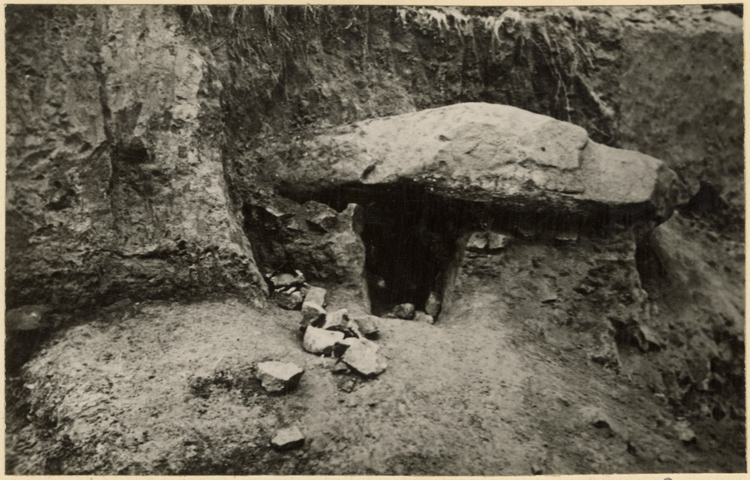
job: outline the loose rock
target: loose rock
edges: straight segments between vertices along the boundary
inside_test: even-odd
[[[394,315],[398,318],[409,320],[413,319],[415,314],[415,306],[410,303],[406,303],[395,306],[392,311],[393,315]]]
[[[689,426],[688,422],[684,420],[679,420],[681,421],[676,422],[675,427],[679,440],[687,444],[693,443],[697,441],[697,437],[695,433]]]
[[[467,249],[474,251],[483,251],[487,246],[488,242],[486,232],[473,232],[469,238],[467,245]]]
[[[292,286],[300,286],[306,281],[304,276],[301,271],[296,271],[294,275],[287,273],[283,273],[272,276],[270,280],[275,290],[276,289],[286,288]]]
[[[506,235],[501,234],[494,232],[487,232],[487,246],[489,250],[498,250],[503,248],[509,243],[510,237]]]
[[[414,321],[417,322],[425,323],[430,324],[434,324],[434,317],[426,313],[421,311],[417,311],[415,314]]]
[[[257,377],[261,382],[262,387],[267,391],[273,393],[288,392],[295,388],[299,382],[304,372],[305,371],[294,363],[274,361],[268,361],[257,364]]]
[[[333,352],[334,357],[338,357],[339,358],[343,356],[347,349],[356,343],[360,342],[360,339],[354,337],[344,338],[344,339],[337,342],[334,347]]]
[[[323,288],[314,286],[310,286],[307,292],[305,297],[305,301],[315,303],[321,307],[325,308],[327,304],[326,300],[327,294],[327,290]]]
[[[437,316],[440,312],[442,307],[442,297],[438,292],[432,291],[429,295],[427,300],[425,304],[425,313],[433,317]]]
[[[350,327],[352,323],[360,333],[365,337],[371,339],[375,338],[379,332],[379,318],[372,315],[358,313],[356,314],[349,314],[350,322]]]
[[[374,343],[364,340],[360,340],[354,343],[347,349],[342,358],[345,363],[364,377],[374,377],[384,372],[387,367],[385,360],[378,354],[378,347]]]
[[[335,311],[326,313],[324,324],[320,328],[327,330],[333,330],[344,331],[348,330],[349,321],[348,310],[346,309],[340,309]]]
[[[302,305],[301,311],[302,315],[302,319],[300,323],[300,328],[303,332],[308,326],[320,327],[325,321],[326,311],[319,304],[305,300]]]
[[[294,310],[300,307],[303,300],[303,295],[299,290],[290,290],[275,291],[272,295],[272,300],[280,307],[289,310]]]
[[[310,353],[329,355],[333,352],[334,347],[336,343],[344,339],[344,333],[335,331],[331,331],[310,326],[306,328],[303,340],[303,348]]]
[[[304,444],[305,437],[297,426],[292,426],[292,427],[281,429],[277,432],[275,437],[271,441],[271,445],[278,450],[284,451],[300,447]]]

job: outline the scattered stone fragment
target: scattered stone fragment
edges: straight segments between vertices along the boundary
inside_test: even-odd
[[[498,250],[504,248],[508,243],[510,239],[509,236],[494,232],[487,232],[487,246],[489,250]]]
[[[310,326],[306,328],[303,340],[303,348],[310,353],[329,355],[333,352],[334,347],[336,343],[344,339],[344,333],[335,331],[326,330]]]
[[[392,313],[398,318],[409,320],[413,319],[415,314],[415,306],[410,303],[406,303],[395,306]]]
[[[663,343],[653,330],[648,327],[644,325],[640,325],[639,328],[646,345],[642,345],[641,349],[646,350],[652,349],[657,350],[661,349],[663,347]]]
[[[327,294],[327,290],[320,287],[310,286],[308,291],[306,292],[305,301],[315,303],[321,307],[325,308],[327,304],[326,300]]]
[[[320,327],[325,321],[326,311],[319,304],[305,300],[302,305],[301,311],[302,315],[302,319],[300,323],[300,328],[303,332],[310,325],[317,327]]]
[[[469,238],[467,244],[467,249],[474,251],[483,251],[487,246],[488,242],[486,232],[473,232]]]
[[[345,363],[364,377],[373,377],[382,373],[388,367],[385,361],[378,353],[378,347],[373,343],[366,340],[360,340],[348,347],[342,358]]]
[[[278,430],[275,437],[271,441],[271,445],[278,450],[284,451],[300,447],[304,444],[305,437],[297,426],[293,426],[291,427]]]
[[[333,353],[334,357],[341,358],[347,349],[356,343],[360,342],[360,338],[349,337],[337,342],[334,346]]]
[[[442,297],[438,292],[432,291],[429,295],[427,300],[425,304],[425,313],[433,317],[437,316],[440,312],[442,307]]]
[[[675,429],[677,433],[679,440],[687,444],[693,443],[697,441],[697,437],[695,433],[689,426],[688,422],[684,419],[675,423]]]
[[[355,388],[358,380],[354,377],[348,376],[346,377],[339,377],[336,382],[338,388],[342,391],[346,393],[351,393]]]
[[[294,275],[287,273],[283,273],[272,276],[270,280],[275,290],[276,289],[286,288],[292,286],[301,286],[305,282],[305,278],[301,271],[296,270]]]
[[[348,330],[349,321],[348,310],[346,309],[340,309],[335,311],[326,313],[324,324],[320,328],[327,330],[333,330],[344,331]]]
[[[351,369],[345,363],[341,361],[337,361],[337,362],[333,364],[330,368],[330,371],[334,374],[347,374],[351,372]]]
[[[294,310],[300,307],[304,297],[300,291],[291,289],[291,291],[287,290],[277,291],[273,292],[272,299],[279,307],[289,310]]]
[[[541,475],[543,474],[543,469],[536,463],[532,463],[531,466],[531,471],[534,476]]]
[[[267,391],[273,393],[288,392],[296,387],[304,371],[303,369],[293,363],[274,361],[260,362],[257,367],[257,377],[261,382],[262,387]]]
[[[416,322],[418,322],[430,324],[434,324],[434,317],[422,311],[418,311],[415,313],[414,320]]]
[[[6,331],[25,331],[41,329],[48,326],[45,320],[45,315],[50,308],[43,305],[28,305],[6,311],[5,319]]]
[[[362,313],[357,313],[353,314],[349,314],[350,322],[350,327],[355,326],[357,331],[358,331],[365,337],[371,339],[376,338],[379,331],[379,324],[378,317]]]

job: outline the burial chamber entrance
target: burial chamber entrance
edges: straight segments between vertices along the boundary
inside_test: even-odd
[[[365,276],[369,293],[372,314],[381,316],[391,311],[396,305],[410,303],[423,312],[429,296],[434,291],[440,299],[444,292],[447,271],[456,260],[458,251],[458,242],[461,232],[480,224],[476,212],[466,203],[428,193],[418,185],[401,183],[389,185],[367,186],[363,185],[343,186],[322,192],[315,199],[341,212],[350,202],[360,205],[363,210],[360,236],[365,246]]]

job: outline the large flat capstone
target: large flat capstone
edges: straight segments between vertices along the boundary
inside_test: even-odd
[[[275,163],[280,190],[295,196],[303,196],[343,186],[361,186],[384,185],[408,182],[419,185],[427,192],[455,199],[523,210],[606,215],[636,209],[635,222],[659,223],[669,218],[675,205],[681,201],[682,187],[675,173],[659,160],[637,152],[613,148],[593,142],[581,127],[510,106],[481,103],[465,103],[407,114],[365,121],[333,129],[325,134],[270,146],[261,154]]]

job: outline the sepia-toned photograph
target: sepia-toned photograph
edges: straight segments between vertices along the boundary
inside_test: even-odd
[[[5,475],[259,475],[503,476],[746,472],[744,60],[742,4],[646,6],[68,5],[5,4]]]

